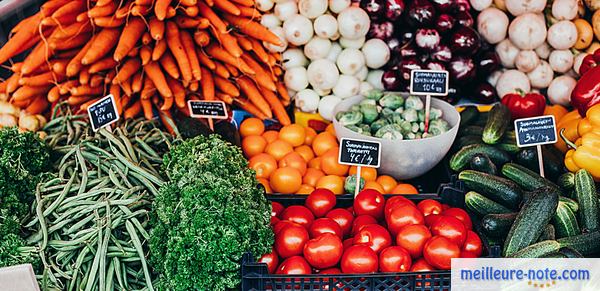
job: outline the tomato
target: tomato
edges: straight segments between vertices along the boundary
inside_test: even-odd
[[[450,206],[446,204],[442,204],[442,210],[444,211],[452,207],[450,207]]]
[[[377,220],[371,216],[369,215],[363,215],[356,217],[353,222],[352,229],[352,235],[354,236],[363,226],[373,224],[377,224]]]
[[[319,236],[324,233],[331,233],[337,236],[341,239],[343,238],[343,233],[341,227],[333,219],[329,218],[320,218],[315,220],[308,230],[311,238],[315,238]]]
[[[410,269],[412,261],[411,257],[408,251],[403,248],[399,246],[391,246],[382,250],[379,256],[379,272],[406,272]]]
[[[343,245],[341,239],[334,234],[328,233],[324,233],[316,238],[309,240],[304,247],[303,253],[305,258],[313,268],[322,269],[332,267],[338,263],[343,253]]]
[[[436,236],[437,235],[445,237],[449,239],[458,246],[462,247],[465,241],[467,233],[467,230],[464,225],[461,221],[454,217],[448,216],[444,216],[438,220],[430,226],[432,235]]]
[[[303,226],[306,228],[310,227],[310,226],[314,220],[314,215],[309,209],[304,206],[297,205],[293,205],[288,207],[283,211],[281,219],[284,220],[288,220],[294,222]]]
[[[276,274],[291,275],[296,275],[311,274],[311,268],[307,261],[303,257],[299,256],[295,256],[288,258],[281,263],[276,272]]]
[[[446,270],[450,269],[451,265],[451,258],[458,258],[460,255],[460,249],[457,245],[447,238],[440,236],[434,236],[427,241],[424,247],[423,254],[424,257],[427,262],[437,269]]]
[[[463,250],[461,250],[460,253],[460,258],[478,258],[479,256],[472,252],[467,251]]]
[[[429,230],[426,226],[419,224],[415,224],[413,225],[407,225],[401,228],[398,233],[396,237],[396,245],[400,246],[408,251],[412,258],[416,259],[422,256],[423,248],[425,244],[432,236]]]
[[[363,245],[354,245],[345,250],[342,257],[340,265],[343,273],[348,273],[352,274],[357,273],[370,273],[377,272],[378,268],[378,258],[376,253],[372,249],[367,246]]]
[[[258,262],[267,264],[267,267],[270,274],[274,274],[279,264],[279,258],[274,248],[273,248],[271,253],[265,254],[258,260]]]
[[[315,217],[324,217],[330,210],[334,208],[336,203],[336,199],[335,195],[331,190],[322,188],[315,190],[309,195],[305,201],[305,206],[310,210],[311,210]]]
[[[273,231],[275,235],[280,232],[283,228],[289,225],[295,225],[297,224],[287,220],[281,220],[275,224],[273,228]]]
[[[272,210],[271,215],[273,217],[281,218],[281,215],[285,208],[284,207],[281,203],[277,202],[271,202],[272,206]]]
[[[376,224],[370,224],[364,226],[355,234],[353,243],[356,245],[360,244],[369,246],[373,250],[378,253],[383,249],[391,245],[392,241],[391,237],[389,233],[383,226]]]
[[[448,208],[442,212],[442,215],[447,216],[452,216],[460,220],[468,230],[472,230],[472,221],[470,217],[466,211],[460,208]]]
[[[293,256],[302,254],[305,243],[307,242],[309,238],[308,233],[306,229],[300,225],[296,224],[284,226],[275,236],[275,240],[274,245],[275,249],[279,255],[283,258],[288,258]]]
[[[410,204],[403,204],[394,206],[386,220],[388,228],[393,235],[396,235],[401,228],[406,225],[417,224],[424,224],[424,217],[422,213],[414,206]]]
[[[362,215],[369,215],[379,220],[383,217],[383,213],[385,204],[385,199],[383,195],[379,192],[375,190],[371,189],[366,189],[362,191],[355,197],[353,205],[354,211],[357,216]]]
[[[341,274],[341,270],[338,268],[327,268],[329,269],[322,270],[318,273],[321,274]]]
[[[409,204],[413,206],[416,206],[412,201],[402,196],[395,196],[389,199],[388,199],[385,205],[384,209],[385,217],[387,218],[391,212],[392,209],[397,205],[405,204]]]
[[[444,216],[437,214],[432,214],[425,217],[425,225],[429,227],[435,223],[436,222]]]
[[[353,244],[354,238],[352,237],[344,240],[343,241],[343,247],[345,251],[348,247],[349,247],[355,244]]]
[[[415,260],[412,265],[410,269],[411,272],[424,272],[433,271],[436,269],[430,265],[424,258],[420,258],[416,260]]]
[[[424,216],[427,216],[431,214],[440,214],[442,211],[442,206],[440,202],[430,199],[425,199],[427,200],[423,200],[417,204],[417,208],[422,212]]]
[[[277,223],[281,221],[280,219],[274,216],[271,216],[270,220],[270,224],[271,226],[275,226]]]
[[[462,247],[462,251],[465,251],[471,253],[476,257],[480,257],[482,253],[483,249],[482,248],[482,242],[479,236],[474,232],[470,230],[468,231],[467,232],[466,239],[463,246]]]
[[[350,212],[353,216],[357,214],[354,212],[354,208],[351,206],[345,209]]]
[[[340,226],[342,230],[343,234],[343,236],[345,236],[351,233],[354,217],[348,210],[342,208],[338,208],[330,211],[326,215],[327,218],[330,218],[337,222]]]

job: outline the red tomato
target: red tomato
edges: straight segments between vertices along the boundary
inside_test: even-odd
[[[310,226],[314,220],[314,215],[309,209],[304,206],[296,205],[292,205],[287,208],[283,211],[281,219],[284,220],[288,220],[294,222],[303,226],[306,228],[310,227]]]
[[[258,260],[258,262],[267,264],[267,267],[270,274],[274,274],[279,264],[279,258],[274,248],[273,248],[271,253],[265,254]]]
[[[328,214],[327,212],[326,217],[330,218],[337,222],[340,226],[342,230],[343,234],[343,236],[350,234],[352,228],[354,217],[351,212],[345,209],[341,208],[331,210]]]
[[[325,233],[316,238],[309,240],[306,244],[303,251],[304,257],[309,263],[312,266],[317,269],[322,269],[335,266],[339,261],[343,252],[343,245],[341,240],[337,235],[329,233]]]
[[[322,270],[318,273],[321,274],[341,274],[341,270],[338,268],[330,268],[328,269]]]
[[[420,258],[416,260],[415,260],[412,265],[410,269],[411,272],[422,272],[433,271],[436,269],[430,265],[424,258]]]
[[[432,235],[436,236],[437,235],[445,237],[449,239],[458,246],[462,247],[465,241],[467,234],[467,230],[462,222],[456,218],[451,216],[444,216],[431,225],[431,231]]]
[[[295,256],[285,259],[278,268],[276,274],[292,275],[296,275],[311,274],[311,268],[307,261],[303,257],[299,256]]]
[[[424,216],[427,216],[431,214],[440,214],[442,211],[442,207],[441,203],[435,200],[429,199],[425,199],[427,200],[423,200],[417,204],[417,208],[422,212]]]
[[[360,244],[369,246],[372,250],[378,253],[383,249],[391,245],[392,241],[391,237],[389,233],[383,226],[376,224],[370,224],[364,226],[355,234],[353,243],[356,245]]]
[[[343,273],[347,273],[351,274],[358,273],[372,273],[378,271],[378,258],[376,253],[372,249],[367,246],[363,245],[354,245],[345,250],[342,257],[340,265]]]
[[[275,216],[271,216],[270,221],[270,225],[273,226],[274,226],[281,221],[280,219]]]
[[[337,235],[341,240],[343,237],[343,233],[341,228],[339,224],[330,218],[317,218],[310,227],[308,231],[311,238],[315,238],[324,233],[331,233]]]
[[[472,230],[472,221],[470,217],[466,211],[460,208],[448,208],[442,212],[442,215],[447,216],[452,216],[460,220],[465,226],[468,230]]]
[[[410,255],[408,251],[403,248],[399,246],[393,246],[385,248],[381,252],[379,258],[379,271],[384,272],[406,272],[410,270],[412,260]]]
[[[432,236],[429,230],[426,226],[419,224],[412,225],[408,225],[401,228],[396,237],[396,245],[400,246],[408,251],[412,258],[416,259],[422,256],[423,248],[425,244]]]
[[[352,229],[352,235],[354,236],[363,226],[373,224],[377,224],[377,220],[371,216],[369,215],[363,215],[356,217],[353,222]]]
[[[437,214],[432,214],[425,217],[425,225],[429,227],[435,223],[436,222],[444,216]]]
[[[477,258],[480,256],[478,256],[474,253],[462,250],[461,250],[460,254],[460,258]]]
[[[291,225],[297,225],[297,224],[287,220],[280,220],[280,221],[276,223],[273,227],[273,231],[276,236],[284,227]]]
[[[446,204],[442,204],[442,211],[444,211],[452,207],[450,207],[450,206]]]
[[[275,202],[271,202],[272,206],[272,210],[271,215],[273,217],[281,218],[281,215],[284,209],[284,207],[281,203]]]
[[[482,248],[482,242],[479,236],[474,232],[470,230],[469,230],[466,235],[466,239],[463,246],[462,247],[462,251],[465,251],[471,253],[476,257],[480,257],[482,253],[483,249]]]
[[[345,250],[351,246],[355,244],[353,244],[354,238],[352,237],[347,239],[346,238],[343,242],[343,244],[344,250]]]
[[[309,238],[307,230],[303,226],[296,224],[288,225],[282,228],[275,236],[275,240],[274,245],[275,249],[279,255],[283,258],[287,258],[298,255],[302,254],[305,243],[307,242]]]
[[[401,228],[406,225],[417,224],[424,224],[424,217],[422,213],[414,206],[409,204],[401,204],[393,207],[389,215],[386,219],[387,224],[388,228],[393,235],[396,235]]]
[[[335,195],[331,190],[327,189],[320,188],[315,190],[306,198],[305,202],[305,206],[310,210],[311,210],[315,217],[322,217],[326,215],[329,211],[335,207],[336,203],[336,199]]]
[[[372,189],[366,189],[362,191],[355,197],[353,205],[354,211],[357,216],[364,215],[369,215],[379,220],[383,217],[383,213],[385,204],[385,199],[383,195],[376,190]]]
[[[396,205],[405,204],[410,204],[414,206],[417,206],[412,201],[403,196],[397,195],[399,196],[393,196],[392,198],[388,199],[384,208],[385,217],[387,218],[391,211]]]
[[[445,270],[450,269],[451,265],[451,258],[456,258],[460,257],[460,248],[454,243],[450,240],[442,236],[434,236],[424,245],[423,255],[426,261],[431,265],[438,269]]]

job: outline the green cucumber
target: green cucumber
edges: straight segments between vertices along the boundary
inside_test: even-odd
[[[483,154],[477,154],[473,156],[473,157],[470,161],[470,167],[473,171],[474,170],[487,173],[493,175],[497,175],[497,168],[495,165],[487,155]]]
[[[565,256],[565,258],[584,258],[584,257],[581,253],[574,249],[570,247],[562,247],[559,251],[559,253]]]
[[[508,234],[504,245],[503,252],[503,256],[509,256],[519,251],[535,242],[539,237],[552,218],[558,205],[558,201],[559,191],[553,188],[545,187],[534,191],[531,197],[524,203],[511,228]]]
[[[538,188],[546,186],[551,187],[557,187],[555,184],[541,176],[537,173],[523,166],[513,163],[508,163],[503,165],[501,171],[503,175],[516,183],[524,189],[529,191],[534,190]]]
[[[544,164],[544,168],[546,176],[549,180],[555,181],[559,176],[565,172],[564,165],[564,156],[559,156],[553,146],[548,147],[544,147],[542,148]],[[531,170],[537,172],[539,171],[539,166],[537,154],[537,149],[534,147],[529,147],[523,149],[517,153],[516,158],[516,162],[521,165],[526,167]]]
[[[511,158],[509,154],[501,150],[489,145],[481,144],[472,144],[461,149],[453,155],[450,161],[450,168],[455,171],[460,171],[466,168],[469,163],[471,158],[476,154],[485,154],[493,161],[495,165],[500,166],[510,161]]]
[[[543,257],[549,254],[559,251],[561,245],[557,241],[553,240],[545,240],[540,242],[530,245],[524,248],[519,251],[512,253],[508,258],[538,258]]]
[[[468,136],[462,136],[458,138],[455,142],[453,146],[454,151],[457,151],[467,146],[474,144],[479,144],[483,143],[480,136],[470,135],[466,135]]]
[[[550,253],[540,257],[541,258],[568,258],[565,255],[559,252],[553,252],[551,253]]]
[[[572,172],[568,172],[563,174],[558,178],[557,183],[560,188],[566,191],[569,191],[575,188],[575,176]]]
[[[477,119],[479,115],[479,111],[477,107],[475,106],[466,106],[463,111],[460,112],[460,118],[461,116],[459,128],[460,127],[461,128],[472,123],[473,122]]]
[[[503,137],[501,142],[504,143],[511,143],[516,145],[516,132],[513,130],[509,130],[511,131],[506,131]]]
[[[466,207],[470,212],[480,216],[484,216],[490,214],[495,214],[510,213],[513,211],[497,203],[474,191],[471,191],[465,194],[465,203]]]
[[[599,216],[599,206],[598,199],[593,178],[584,168],[575,173],[575,188],[576,196],[579,206],[579,220],[583,232],[590,232],[598,230],[600,225]]]
[[[577,213],[579,209],[579,207],[578,203],[574,200],[567,197],[561,196],[559,198],[559,202],[565,203],[571,210],[573,213]]]
[[[482,218],[481,223],[481,227],[483,232],[489,236],[494,237],[505,237],[509,231],[518,213],[514,212],[513,213],[491,214],[486,215]]]
[[[516,154],[521,150],[516,143],[499,143],[494,145],[497,148],[511,154]]]
[[[471,124],[480,126],[484,127],[487,122],[488,118],[490,114],[490,112],[488,111],[484,112],[480,112],[478,118]]]
[[[496,103],[492,108],[489,114],[488,119],[482,133],[482,139],[485,143],[490,144],[495,144],[499,142],[503,136],[510,123],[511,117],[510,111],[506,105],[500,103]]]
[[[557,240],[560,244],[561,248],[564,247],[570,247],[584,256],[594,254],[600,252],[600,231],[595,231],[591,232],[578,235],[569,237],[561,238]]]
[[[552,224],[547,224],[537,241],[538,242],[549,240],[554,240],[556,239],[556,235],[555,228]]]
[[[483,131],[483,127],[479,126],[471,125],[467,126],[466,126],[459,129],[459,131],[458,135],[461,136],[466,136],[471,135],[480,136],[481,138]]]
[[[556,236],[559,238],[567,237],[577,235],[581,233],[578,224],[576,217],[574,213],[571,209],[568,204],[559,201],[559,203],[555,214],[553,218],[552,217],[552,222],[555,226],[556,232]]]
[[[522,191],[517,184],[507,179],[481,172],[470,170],[465,170],[458,174],[458,179],[463,182],[467,188],[478,192],[490,199],[501,204],[506,207],[512,209],[517,209],[523,197]]]

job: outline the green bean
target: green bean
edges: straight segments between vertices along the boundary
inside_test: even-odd
[[[62,179],[64,179],[65,175],[65,172],[69,172],[68,171],[71,167],[75,165],[75,161],[70,161],[61,165],[59,169],[59,177]]]
[[[40,247],[42,251],[45,250],[46,246],[48,242],[48,235],[46,222],[42,211],[43,205],[41,198],[40,188],[39,185],[36,188],[36,198],[37,204],[36,209],[36,213],[38,217],[42,235],[42,243]]]
[[[112,259],[114,266],[116,276],[117,280],[118,283],[121,288],[121,289],[126,290],[125,287],[123,280],[121,266],[120,260],[116,257],[113,257]]]
[[[74,284],[79,273],[79,268],[80,270],[82,263],[83,265],[83,261],[89,252],[89,249],[87,248],[83,248],[79,254],[75,262],[74,270],[75,274],[74,277],[70,282],[68,290],[73,290]]]
[[[109,266],[107,270],[106,285],[106,290],[114,290],[114,284],[113,280],[114,274],[114,270],[115,266],[114,265],[114,261],[111,260],[109,264]]]
[[[80,195],[84,193],[86,189],[87,185],[88,177],[87,167],[79,146],[77,148],[76,154],[77,160],[81,169],[81,174],[82,178],[81,180],[81,184],[79,188],[78,195]]]
[[[67,183],[65,187],[61,193],[58,197],[43,213],[44,216],[47,216],[56,209],[65,198],[68,193],[68,191],[72,185],[74,180],[75,176],[72,176]]]
[[[97,278],[96,275],[99,266],[100,258],[105,255],[102,251],[103,245],[103,232],[99,230],[98,237],[98,242],[97,240],[98,246],[97,251],[94,257],[91,269],[87,277],[85,289],[85,291],[91,291]],[[97,212],[95,212],[96,214],[97,216]],[[100,225],[97,226],[100,227]]]
[[[68,230],[64,231],[64,234],[70,234],[77,230],[78,230],[93,219],[94,218],[93,215],[91,215],[81,220],[67,229]]]
[[[99,282],[100,282],[99,286],[100,290],[106,290],[106,263],[108,248],[108,246],[110,235],[111,230],[110,225],[110,219],[109,217],[105,232],[102,244],[102,252],[98,251],[103,255],[100,256],[99,269]],[[111,212],[108,209],[107,212]]]
[[[143,268],[145,279],[146,279],[146,283],[150,290],[154,290],[152,286],[152,282],[145,259],[144,253],[141,242],[138,237],[136,233],[134,225],[128,220],[127,221],[126,219],[125,224],[127,231],[131,238],[134,246],[137,249],[139,257],[141,258],[142,270]]]

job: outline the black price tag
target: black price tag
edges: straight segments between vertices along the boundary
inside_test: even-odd
[[[338,162],[341,164],[357,166],[364,166],[377,168],[380,166],[381,148],[381,142],[375,142],[342,138],[340,142],[341,147],[339,153]]]
[[[554,116],[550,115],[536,117],[519,119],[514,121],[516,134],[516,140],[519,147],[533,146],[556,143],[557,139],[555,120]]]
[[[190,112],[190,116],[196,118],[228,119],[228,114],[225,103],[222,101],[207,101],[189,100],[188,104]]]
[[[410,89],[410,93],[416,95],[444,96],[448,95],[449,78],[449,74],[447,71],[425,70],[412,70],[411,73]]]
[[[97,131],[102,128],[111,124],[119,120],[120,117],[117,108],[115,100],[112,94],[110,94],[99,100],[88,107],[88,113],[91,123],[93,131]]]

